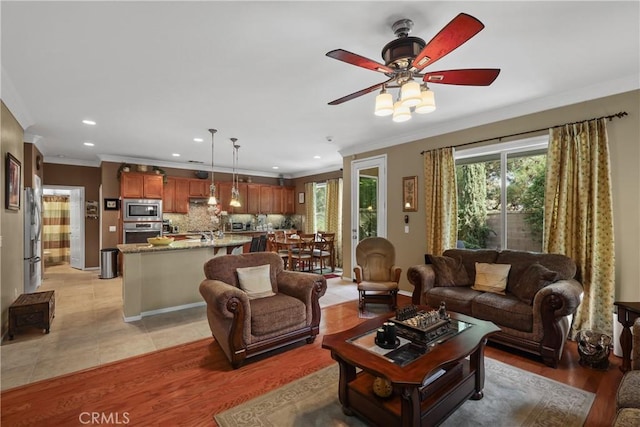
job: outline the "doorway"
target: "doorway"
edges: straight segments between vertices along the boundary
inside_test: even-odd
[[[70,267],[81,270],[85,269],[85,248],[84,239],[85,233],[83,207],[84,203],[84,187],[68,186],[51,186],[43,186],[43,251],[44,267],[68,263]]]
[[[353,199],[351,217],[352,230],[351,237],[351,255],[352,265],[357,265],[355,254],[357,244],[366,237],[386,237],[386,226],[387,222],[386,213],[386,173],[387,155],[381,155],[351,162],[351,191]]]

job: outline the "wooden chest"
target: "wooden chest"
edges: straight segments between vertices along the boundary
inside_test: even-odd
[[[9,340],[13,339],[14,335],[18,328],[27,326],[31,326],[43,329],[48,333],[50,332],[50,326],[55,314],[55,302],[54,291],[47,291],[20,295],[16,300],[9,308],[9,325],[8,330]]]

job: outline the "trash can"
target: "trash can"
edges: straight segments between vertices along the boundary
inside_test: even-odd
[[[118,273],[117,263],[118,249],[116,248],[107,248],[101,249],[100,266],[100,279],[109,279],[117,277]]]

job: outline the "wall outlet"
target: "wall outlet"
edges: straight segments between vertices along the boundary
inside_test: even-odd
[[[116,232],[116,226],[109,226],[109,232]]]
[[[404,231],[405,233],[409,233],[409,225],[405,225],[404,227]]]

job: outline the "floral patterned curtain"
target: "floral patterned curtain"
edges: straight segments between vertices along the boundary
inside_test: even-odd
[[[304,228],[304,233],[315,233],[315,182],[309,182],[305,184],[305,214],[306,220]]]
[[[597,119],[550,129],[550,141],[547,156],[547,169],[543,247],[546,252],[562,253],[572,258],[577,264],[579,278],[584,288],[584,297],[575,317],[572,328],[572,337],[581,329],[594,329],[612,332],[612,317],[615,287],[614,231],[610,174],[610,165],[606,119]]]
[[[56,264],[70,261],[70,217],[69,196],[43,195],[43,223],[42,234],[44,257],[44,264]]]
[[[326,231],[335,233],[334,247],[336,259],[336,266],[342,267],[342,214],[342,178],[332,179],[327,181],[326,210]]]
[[[426,251],[430,254],[440,255],[444,250],[456,247],[457,231],[457,190],[454,153],[453,148],[449,147],[424,152],[425,205],[426,215]]]

